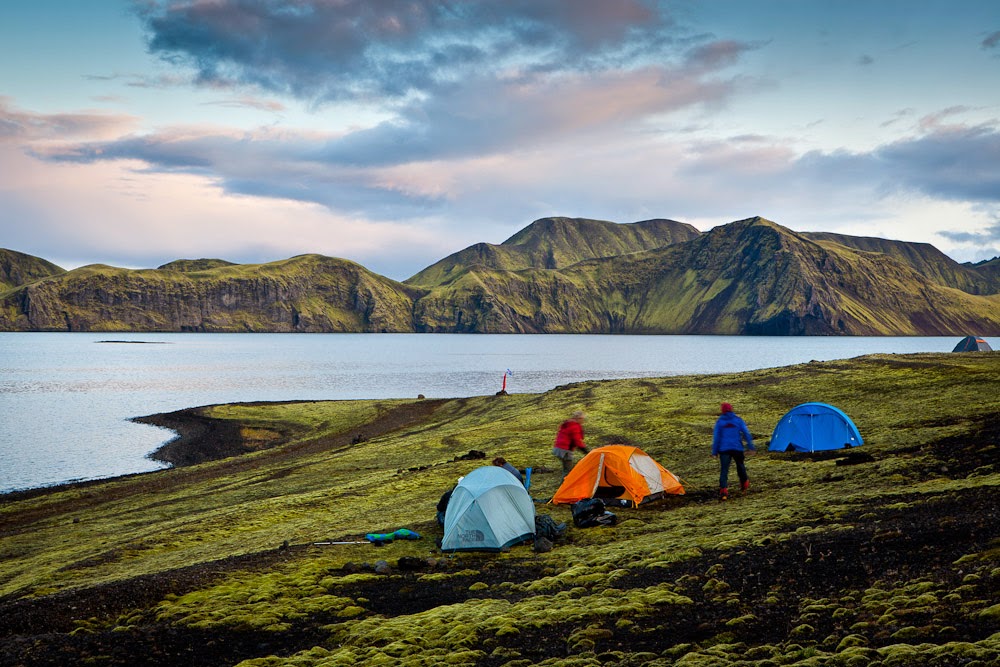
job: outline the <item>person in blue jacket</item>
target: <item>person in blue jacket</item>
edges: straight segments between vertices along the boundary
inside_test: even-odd
[[[743,419],[734,413],[731,403],[721,403],[721,413],[715,424],[713,433],[712,456],[720,459],[720,473],[719,492],[720,500],[728,500],[728,476],[731,463],[735,462],[741,485],[741,490],[745,492],[749,489],[749,479],[744,460],[745,453],[744,442],[748,451],[752,454],[756,451],[754,445],[752,437]]]

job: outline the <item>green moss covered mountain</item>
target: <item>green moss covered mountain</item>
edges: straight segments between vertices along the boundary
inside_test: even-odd
[[[238,265],[219,260],[177,260],[154,270],[128,270],[94,264],[67,272],[40,259],[4,250],[0,258],[0,330],[33,331],[384,332],[732,334],[773,335],[1000,335],[1000,275],[996,260],[973,265],[956,263],[931,245],[824,233],[800,233],[756,216],[701,233],[685,223],[659,219],[627,224],[575,218],[539,219],[500,245],[478,244],[447,257],[401,283],[373,273],[350,261],[310,254],[268,264]]]
[[[153,270],[131,270],[93,264],[53,277],[33,281],[3,294],[0,321],[5,329],[54,331],[163,331],[264,332],[322,331],[326,332],[403,331],[410,329],[410,315],[417,290],[375,274],[348,260],[305,254],[281,261],[257,265],[219,265],[199,270],[186,263]]]
[[[65,270],[50,262],[30,255],[6,249],[0,248],[0,293],[40,279],[65,273]]]
[[[670,220],[656,219],[627,224],[579,218],[550,217],[537,220],[500,245],[480,243],[448,256],[405,281],[409,284],[430,287],[452,282],[472,267],[511,271],[530,268],[551,269],[564,268],[588,259],[619,256],[660,247],[696,238],[701,233],[691,225]]]

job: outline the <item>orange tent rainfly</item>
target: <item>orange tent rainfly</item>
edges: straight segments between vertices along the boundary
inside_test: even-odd
[[[610,445],[591,450],[584,458],[577,463],[566,477],[550,502],[554,504],[571,504],[587,498],[615,498],[629,501],[636,506],[670,494],[677,495],[685,493],[682,485],[678,478],[637,447],[622,445]]]

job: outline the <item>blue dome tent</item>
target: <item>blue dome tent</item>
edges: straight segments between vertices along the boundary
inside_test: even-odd
[[[952,351],[957,352],[992,351],[992,349],[988,342],[981,337],[969,335],[963,338],[955,347]]]
[[[456,551],[473,550],[498,551],[505,547],[533,539],[535,530],[535,510],[533,501],[520,481],[505,469],[495,466],[485,466],[472,471],[458,482],[449,499],[444,519],[444,533],[441,546],[442,551]]]
[[[779,421],[772,434],[769,451],[787,452],[785,451],[810,452],[841,449],[855,447],[863,444],[863,440],[857,428],[850,418],[841,410],[828,404],[811,402],[798,405],[784,415]]]

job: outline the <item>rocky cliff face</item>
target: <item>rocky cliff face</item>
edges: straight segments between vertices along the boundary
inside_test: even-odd
[[[92,331],[598,333],[814,335],[1000,335],[1000,296],[992,281],[992,265],[960,266],[927,245],[797,233],[758,216],[694,234],[672,221],[649,221],[609,232],[603,222],[544,218],[499,246],[477,244],[421,272],[425,285],[396,283],[345,260],[307,255],[262,265],[234,265],[216,260],[183,260],[155,270],[135,271],[97,265],[69,271],[33,264],[41,275],[0,293],[0,330]],[[629,251],[613,256],[601,255],[620,245]],[[28,276],[21,258],[18,271],[7,275]],[[587,245],[580,230],[597,235]]]
[[[132,271],[97,265],[78,269],[61,278],[38,281],[8,296],[0,321],[2,328],[20,330],[112,331],[137,330],[141,331],[264,332],[371,332],[412,330],[411,317],[413,298],[418,292],[372,273],[352,262],[317,256],[304,256],[265,265],[230,266],[192,273],[169,270]]]

